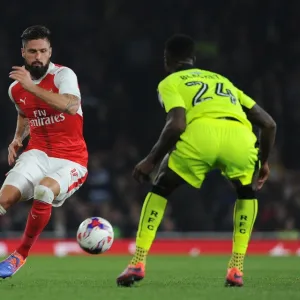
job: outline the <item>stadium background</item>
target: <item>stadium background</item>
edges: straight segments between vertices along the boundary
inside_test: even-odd
[[[285,1],[232,0],[224,1],[200,1],[188,0],[177,2],[171,0],[157,1],[88,1],[74,0],[71,5],[67,2],[52,0],[46,7],[29,0],[22,2],[11,0],[0,13],[1,18],[0,37],[1,41],[0,56],[0,96],[1,123],[0,172],[2,181],[9,168],[7,162],[7,149],[15,130],[16,112],[6,93],[10,82],[8,75],[12,65],[22,65],[20,36],[23,30],[30,25],[43,24],[49,27],[53,35],[53,62],[69,66],[77,73],[82,93],[82,102],[85,120],[84,131],[90,154],[89,176],[83,188],[60,208],[53,211],[52,219],[44,236],[59,237],[73,237],[79,223],[88,216],[99,215],[109,220],[115,226],[117,237],[133,237],[137,227],[141,206],[149,185],[137,185],[131,177],[132,168],[149,150],[157,138],[164,123],[165,115],[157,100],[156,86],[165,75],[163,68],[163,42],[173,33],[187,33],[196,39],[198,51],[197,66],[221,73],[228,77],[273,115],[278,125],[278,138],[270,161],[272,173],[269,180],[259,195],[259,212],[254,231],[279,233],[281,237],[297,238],[300,225],[300,162],[299,158],[300,148],[300,63],[300,19],[297,15],[297,1],[292,1],[288,7]],[[201,192],[184,186],[173,195],[160,230],[165,235],[175,236],[177,232],[230,232],[232,228],[232,212],[235,196],[230,187],[217,171],[208,175]],[[31,202],[17,205],[0,219],[1,237],[19,237],[24,227]]]

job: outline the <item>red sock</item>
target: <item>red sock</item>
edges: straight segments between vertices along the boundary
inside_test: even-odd
[[[50,219],[52,209],[52,205],[47,203],[36,200],[34,200],[31,210],[29,213],[26,226],[21,245],[15,250],[25,258],[27,257],[30,250],[33,245],[48,223]]]

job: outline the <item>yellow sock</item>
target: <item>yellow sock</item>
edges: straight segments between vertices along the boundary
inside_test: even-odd
[[[150,249],[156,234],[158,228],[163,218],[164,212],[166,207],[167,201],[164,197],[158,195],[150,192],[147,195],[144,202],[140,218],[138,230],[136,240],[136,250],[133,259],[131,260],[131,264],[134,265],[140,262],[146,263],[146,258],[147,254]]]
[[[233,244],[232,255],[227,268],[237,267],[241,271],[243,271],[244,258],[246,254],[252,231],[255,220],[257,215],[258,207],[258,203],[257,199],[244,199],[236,201],[234,209],[233,222],[234,229],[233,234]]]

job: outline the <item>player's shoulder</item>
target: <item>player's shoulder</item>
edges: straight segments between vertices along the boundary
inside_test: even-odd
[[[53,76],[54,78],[54,85],[58,87],[62,82],[67,81],[77,82],[77,76],[74,71],[70,68],[62,65],[52,63],[50,67],[49,74]]]
[[[202,69],[198,69],[199,75],[199,76],[204,78],[205,79],[209,79],[219,81],[230,81],[227,77],[220,73],[209,70]]]
[[[20,83],[16,80],[12,82],[9,86],[8,90],[12,90],[14,87],[14,89],[18,87],[19,84],[20,86]]]
[[[164,87],[170,85],[176,86],[180,81],[180,78],[179,73],[182,73],[180,72],[176,72],[167,76],[159,82],[158,87],[159,90]]]
[[[188,69],[175,72],[169,75],[163,79],[160,83],[164,84],[167,83],[180,83],[183,81],[191,79],[203,78],[207,77],[207,78],[211,77],[211,78],[215,77],[216,78],[222,78],[227,79],[227,78],[220,74],[207,70],[196,68],[192,68]]]
[[[16,80],[14,81],[10,84],[10,85],[8,89],[8,94],[11,100],[14,101],[14,96],[16,96],[17,92],[22,89],[22,87],[18,80],[17,82]]]
[[[158,88],[159,90],[165,87],[166,86],[171,86],[169,85],[175,86],[175,87],[180,85],[184,82],[192,80],[209,81],[230,82],[231,84],[231,81],[223,75],[220,74],[209,70],[207,70],[196,68],[192,68],[190,69],[182,70],[171,74],[166,77],[159,83]]]
[[[76,75],[74,71],[70,68],[66,66],[61,65],[59,64],[51,63],[49,70],[49,74],[56,76],[59,75],[59,76],[64,75],[64,76],[69,75]]]

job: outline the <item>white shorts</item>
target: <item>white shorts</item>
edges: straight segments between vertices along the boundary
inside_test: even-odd
[[[67,198],[69,198],[74,192],[78,190],[85,181],[87,176],[87,168],[77,163],[64,159],[48,157],[47,154],[39,150],[30,150],[21,154],[17,160],[15,165],[8,173],[3,185],[10,185],[14,186],[20,190],[22,196],[22,200],[28,200],[34,197],[34,187],[45,177],[49,177],[57,181],[60,186],[60,192],[53,202],[52,205],[56,207],[61,206]]]

